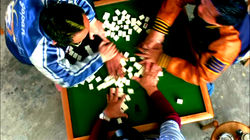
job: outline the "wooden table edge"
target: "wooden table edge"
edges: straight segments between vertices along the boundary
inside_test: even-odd
[[[128,1],[130,0],[98,0],[100,1],[95,1],[94,3],[95,7],[103,6],[106,5],[120,2]]]
[[[205,82],[201,82],[201,84],[200,84],[202,96],[204,103],[206,111],[204,112],[199,113],[185,116],[183,117],[181,117],[181,124],[186,124],[200,121],[204,120],[211,119],[214,117],[214,113],[211,102],[210,97],[207,90],[206,84]],[[68,98],[67,88],[62,88],[61,95],[62,103],[64,114],[66,128],[68,139],[69,140],[86,140],[90,137],[89,136],[85,136],[76,138],[74,138],[73,133],[71,118],[69,105]],[[134,128],[141,132],[149,131],[150,130],[156,129],[160,126],[155,122],[151,123],[145,124],[142,125],[136,126]]]

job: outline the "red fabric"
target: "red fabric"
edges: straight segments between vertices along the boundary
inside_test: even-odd
[[[181,126],[181,122],[180,118],[171,105],[159,90],[157,91],[155,91],[150,97],[151,101],[151,105],[153,105],[153,106],[159,115],[162,120],[162,121],[173,120],[177,122],[180,128]],[[89,140],[96,140],[103,139],[101,140],[107,139],[107,130],[106,126],[108,125],[108,122],[104,120],[98,119],[95,124],[91,132],[91,134],[89,138]]]
[[[156,91],[150,96],[151,102],[152,100],[152,105],[153,105],[157,112],[160,116],[161,119],[164,119],[161,121],[173,120],[177,122],[180,128],[181,126],[181,121],[179,116],[175,111],[171,105],[160,91],[158,91],[160,90]]]
[[[98,119],[95,124],[92,130],[90,135],[89,140],[98,140],[102,139],[103,140],[107,139],[107,130],[105,126],[107,126],[107,124],[108,122],[104,120]]]

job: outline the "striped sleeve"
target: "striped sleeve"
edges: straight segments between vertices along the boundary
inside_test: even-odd
[[[155,30],[164,34],[168,34],[170,25],[165,22],[165,21],[158,17],[156,17],[156,21],[155,19],[154,24],[152,28]]]
[[[231,65],[228,63],[224,62],[217,58],[213,56],[211,56],[207,61],[205,64],[205,65],[209,71],[217,75],[219,74],[224,70],[225,66]]]
[[[157,63],[158,65],[164,68],[167,68],[170,60],[171,58],[171,57],[163,53],[163,55],[162,53]]]
[[[85,0],[75,0],[74,4],[75,4],[81,7],[85,12],[85,13],[87,16],[90,22],[95,18],[95,12],[92,6],[89,1]]]
[[[65,54],[63,50],[59,48],[52,46],[48,45],[51,44],[47,41],[48,40],[44,38],[42,39],[41,39],[38,45],[32,54],[30,58],[31,61],[34,66],[47,77],[58,84],[59,84],[64,87],[70,87],[83,81],[88,77],[92,75],[96,72],[103,66],[103,62],[101,57],[99,53],[96,53],[87,57],[84,61],[80,62],[77,62],[73,65],[72,66],[66,58],[65,59]]]
[[[161,125],[160,130],[160,135],[159,139],[162,140],[185,140],[185,139],[180,130],[179,126],[176,122],[172,120],[167,120],[169,121],[166,121]]]

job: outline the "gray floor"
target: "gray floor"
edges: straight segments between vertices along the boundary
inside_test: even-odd
[[[34,68],[20,63],[10,54],[6,47],[4,36],[1,34],[1,55],[0,59],[1,65],[1,130],[1,140],[62,140],[67,139],[61,102],[60,93],[56,91],[54,84]],[[221,123],[223,122],[235,120],[249,125],[249,67],[244,67],[240,64],[236,64],[228,69],[221,77],[216,80],[215,85],[215,92],[211,98],[213,104],[215,115],[215,119]],[[209,120],[207,121],[203,121],[199,123],[187,124],[182,127],[182,132],[187,140],[208,140],[213,130],[203,131],[199,128],[199,124],[205,124],[213,120]],[[4,28],[4,13],[9,0],[1,0],[1,28]]]

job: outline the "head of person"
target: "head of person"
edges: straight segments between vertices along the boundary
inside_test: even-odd
[[[240,24],[243,20],[247,12],[247,6],[245,1],[243,0],[200,0],[200,2],[198,6],[198,11],[197,11],[200,18],[201,18],[205,21],[210,24],[217,25],[235,25]]]
[[[79,7],[75,5],[71,4],[64,3],[56,4],[52,3],[54,4],[50,4],[41,11],[39,22],[40,26],[49,37],[54,41],[54,45],[56,45],[62,47],[66,47],[70,45],[76,45],[82,42],[88,33],[89,31],[89,21],[83,10]]]

